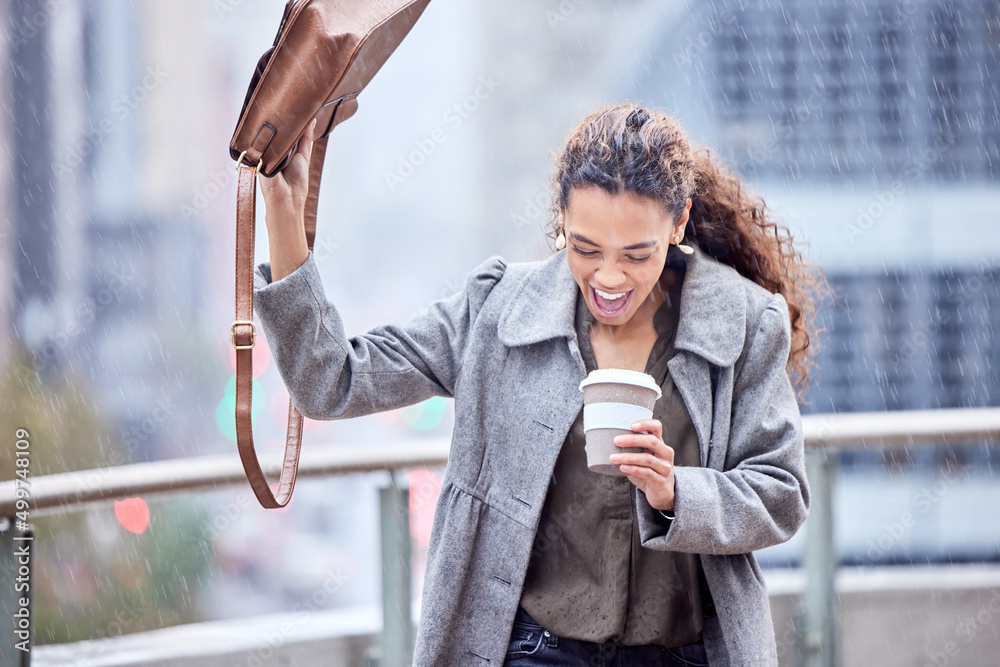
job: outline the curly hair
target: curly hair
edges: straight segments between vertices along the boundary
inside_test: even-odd
[[[569,136],[552,175],[553,199],[549,236],[553,241],[560,231],[558,214],[565,211],[571,189],[596,186],[611,194],[629,192],[661,201],[676,222],[690,198],[692,204],[684,239],[695,242],[702,251],[773,293],[780,293],[788,304],[791,326],[791,346],[787,366],[800,400],[804,400],[817,347],[815,318],[818,301],[832,292],[819,267],[804,261],[788,229],[775,221],[762,198],[750,192],[735,174],[705,148],[694,149],[679,122],[664,112],[628,103],[602,108],[586,116]]]

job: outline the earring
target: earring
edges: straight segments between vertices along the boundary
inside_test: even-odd
[[[674,237],[674,242],[677,246],[680,251],[685,254],[688,255],[692,254],[695,251],[690,246],[681,244],[681,237]]]
[[[557,250],[562,250],[566,245],[566,240],[562,228],[560,228],[559,233],[556,238],[555,243]]]

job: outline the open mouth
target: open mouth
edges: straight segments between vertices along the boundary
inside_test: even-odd
[[[598,309],[604,316],[611,318],[616,317],[624,313],[627,308],[630,301],[633,290],[630,290],[615,298],[610,298],[603,296],[591,285],[592,298]]]

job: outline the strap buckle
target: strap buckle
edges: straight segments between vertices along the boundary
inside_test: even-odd
[[[237,350],[251,349],[255,346],[256,333],[254,321],[244,320],[235,320],[231,326],[231,339],[233,347]],[[250,343],[247,345],[239,345],[236,341],[236,328],[241,325],[250,327]]]
[[[248,151],[244,150],[237,159],[235,169],[238,173],[243,161],[243,160]],[[259,162],[255,169],[256,172],[259,173],[262,167],[263,161],[262,156]]]

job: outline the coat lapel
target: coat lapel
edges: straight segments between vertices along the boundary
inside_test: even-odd
[[[681,311],[675,343],[676,354],[668,363],[668,369],[674,382],[686,405],[700,442],[700,466],[709,466],[714,401],[710,365],[725,367],[733,365],[744,347],[746,326],[746,299],[742,279],[734,269],[703,253],[697,245],[691,244],[695,252],[685,258],[687,268],[681,292]]]
[[[558,252],[543,261],[530,263],[526,274],[513,291],[499,318],[497,335],[500,342],[509,348],[526,346],[561,337],[567,339],[565,346],[549,349],[560,349],[566,353],[566,357],[541,360],[524,367],[532,372],[547,372],[544,382],[548,391],[529,392],[523,399],[527,401],[525,408],[535,415],[534,421],[548,429],[552,436],[548,464],[554,466],[555,458],[582,406],[582,395],[577,384],[585,377],[585,366],[579,351],[575,327],[575,313],[578,288],[569,270],[565,252]],[[522,358],[528,358],[530,350],[523,350]]]
[[[562,336],[575,340],[575,309],[578,287],[568,268],[565,251],[559,251],[545,260],[535,263],[515,290],[500,316],[498,327],[498,337],[503,344],[509,347],[531,344],[552,338]]]
[[[699,440],[700,466],[707,467],[710,444],[713,400],[711,390],[711,382],[708,361],[683,349],[667,362],[668,371],[686,406]]]
[[[687,350],[720,367],[733,365],[744,346],[746,322],[746,298],[741,276],[733,268],[723,264],[701,251],[699,247],[692,243],[693,253],[684,258],[687,268],[681,292],[681,310],[675,344],[676,350]],[[671,254],[681,252],[671,249]]]

